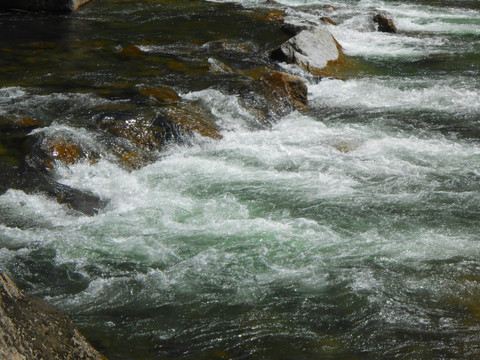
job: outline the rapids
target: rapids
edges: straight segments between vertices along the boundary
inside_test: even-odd
[[[78,50],[74,33],[69,33],[64,49],[51,49],[51,66],[48,47],[39,52],[39,64],[28,65],[27,46],[8,47],[17,40],[1,38],[0,115],[19,114],[43,119],[45,126],[35,130],[76,138],[101,153],[106,145],[85,124],[98,107],[132,103],[135,116],[148,119],[149,109],[124,95],[105,97],[87,89],[111,87],[118,81],[129,83],[164,83],[177,89],[185,99],[201,101],[217,118],[223,139],[217,140],[196,136],[185,144],[170,144],[153,163],[136,170],[126,170],[107,156],[94,163],[86,161],[54,169],[56,177],[62,184],[89,191],[110,202],[96,216],[83,216],[43,195],[10,189],[0,196],[0,266],[27,292],[42,296],[69,314],[90,341],[110,359],[197,359],[201,358],[268,359],[302,359],[477,358],[480,353],[480,86],[480,9],[477,1],[333,1],[336,11],[322,9],[323,1],[282,0],[288,22],[317,21],[324,13],[339,23],[329,29],[358,66],[343,79],[315,79],[292,65],[282,65],[284,70],[303,76],[309,87],[309,112],[294,112],[265,127],[235,93],[218,84],[188,76],[184,83],[165,72],[133,76],[124,69],[125,62],[107,54],[106,49],[115,49],[125,33],[147,52],[157,54],[175,50],[195,67],[183,38],[203,29],[162,32],[175,22],[166,16],[186,11],[196,2],[182,2],[167,15],[161,13],[164,2],[96,0],[61,22],[86,30],[93,37],[85,50]],[[377,33],[367,17],[376,9],[392,13],[399,34]],[[14,51],[29,73],[15,71]],[[263,1],[238,1],[248,8],[263,7]],[[8,15],[0,14],[0,27],[16,23]],[[167,22],[156,32],[153,19]],[[79,64],[98,55],[98,64]],[[253,38],[245,36],[244,43],[256,46]],[[55,31],[43,20],[49,36]],[[79,66],[83,73],[70,73]],[[19,42],[30,37],[22,33]]]

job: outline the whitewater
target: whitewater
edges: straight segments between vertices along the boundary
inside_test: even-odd
[[[480,353],[480,138],[480,9],[475,1],[332,1],[335,10],[322,8],[323,1],[282,0],[288,22],[320,23],[320,16],[331,16],[339,25],[327,25],[347,55],[359,65],[343,78],[315,78],[293,65],[282,64],[283,70],[301,76],[308,85],[309,111],[291,113],[266,128],[259,127],[256,115],[235,96],[213,88],[181,92],[183,98],[201,101],[217,117],[223,139],[217,140],[196,136],[187,144],[173,144],[160,154],[158,160],[137,170],[127,170],[108,158],[59,167],[54,171],[60,183],[91,192],[110,202],[96,216],[83,216],[45,196],[12,189],[0,196],[0,267],[11,272],[30,293],[40,295],[67,312],[110,359],[232,358],[237,359],[300,359],[477,358]],[[90,130],[77,128],[65,118],[90,106],[119,101],[65,91],[42,95],[27,87],[14,85],[0,87],[0,114],[21,106],[54,119],[50,126],[33,131],[63,134],[97,149],[103,146]],[[398,29],[398,34],[377,33],[369,16],[375,10],[390,12]],[[248,8],[263,6],[263,1],[238,1]],[[95,12],[85,7],[85,19],[95,18]]]

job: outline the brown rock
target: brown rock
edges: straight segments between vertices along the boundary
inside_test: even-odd
[[[388,15],[386,14],[380,13],[376,15],[375,15],[373,19],[374,23],[378,24],[378,31],[383,32],[392,33],[396,33],[397,29],[392,19],[387,17]]]
[[[162,103],[172,103],[176,102],[180,100],[180,98],[177,93],[173,90],[169,88],[148,88],[140,90],[140,94],[147,97],[152,97],[161,102]]]
[[[99,158],[99,154],[78,142],[67,137],[55,136],[46,136],[42,133],[31,135],[29,142],[29,153],[27,156],[27,161],[31,166],[40,171],[52,169],[58,164],[69,165],[73,164],[83,159],[95,160]]]
[[[58,309],[41,299],[27,295],[20,291],[6,274],[0,272],[0,358],[12,360],[38,359],[59,360],[75,360],[79,359],[90,360],[106,360],[106,358],[93,348],[75,327],[72,321]]]
[[[337,24],[337,23],[330,19],[331,18],[325,17],[321,17],[320,20],[322,21],[336,26]]]
[[[269,12],[266,17],[265,20],[275,22],[284,23],[284,15],[285,15],[284,11],[278,10],[273,10]]]
[[[46,144],[47,151],[51,158],[55,162],[59,162],[67,164],[73,164],[75,163],[84,156],[83,152],[80,146],[72,141],[62,140],[49,140]],[[53,163],[48,163],[48,167],[53,168]]]
[[[289,111],[298,109],[301,110],[305,109],[308,105],[307,92],[307,86],[301,78],[287,73],[276,72],[271,75],[263,78],[261,80],[266,98],[269,103],[273,105],[273,111],[280,114],[284,114]]]
[[[138,148],[146,150],[158,150],[160,145],[155,135],[154,130],[151,125],[136,119],[117,119],[107,118],[97,123],[100,127],[116,137],[127,139]]]
[[[137,58],[142,56],[144,55],[140,48],[138,46],[134,45],[129,45],[131,46],[124,47],[120,52],[121,55],[124,56],[133,58]]]
[[[332,5],[326,4],[325,6],[324,4],[322,8],[325,10],[334,11],[338,9]]]
[[[40,123],[36,120],[30,117],[18,117],[14,118],[0,118],[0,132],[6,132],[20,130],[30,130],[39,127]]]
[[[200,107],[193,103],[189,104],[185,104],[182,106],[172,106],[168,108],[166,113],[168,120],[178,125],[180,129],[186,132],[195,132],[201,135],[215,139],[221,139],[222,137],[219,133],[217,128],[213,119],[213,115],[209,114]]]
[[[126,152],[119,158],[121,159],[124,166],[129,169],[138,169],[145,165],[145,161],[138,154],[128,151],[130,152]]]

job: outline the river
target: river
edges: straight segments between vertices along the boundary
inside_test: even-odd
[[[154,106],[119,88],[133,88],[139,84],[171,86],[185,99],[199,101],[218,118],[222,140],[196,136],[187,143],[171,144],[151,163],[136,170],[125,169],[109,157],[54,168],[55,178],[64,185],[90,191],[109,202],[96,216],[83,216],[46,196],[11,188],[0,196],[0,265],[25,291],[43,297],[70,315],[89,340],[110,359],[414,359],[425,358],[472,359],[480,356],[480,8],[477,0],[443,1],[346,0],[329,2],[336,10],[323,8],[324,1],[281,0],[288,20],[318,23],[321,16],[329,16],[339,24],[327,26],[355,65],[340,78],[314,78],[293,65],[281,65],[284,70],[301,76],[308,84],[309,111],[291,113],[264,127],[234,91],[235,84],[197,75],[206,62],[189,55],[209,57],[202,43],[222,37],[202,25],[211,17],[236,44],[254,47],[259,36],[268,49],[270,36],[254,28],[240,31],[209,8],[223,4],[191,1],[131,1],[95,0],[73,15],[62,15],[54,20],[50,15],[0,14],[0,28],[9,29],[0,36],[0,116],[27,116],[41,120],[42,126],[33,132],[77,138],[95,150],[106,146],[88,124],[103,108],[115,106],[133,119],[148,119]],[[392,14],[398,34],[376,32],[370,15],[378,9]],[[135,44],[152,58],[145,67],[136,58],[127,64],[117,53],[126,44]],[[174,73],[179,67],[165,52],[174,53],[179,64],[188,64],[190,72]],[[241,0],[247,10],[265,6],[261,1]],[[202,13],[196,18],[189,17],[190,12]]]

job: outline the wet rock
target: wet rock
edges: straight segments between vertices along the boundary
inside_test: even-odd
[[[81,359],[88,360],[106,360],[106,358],[93,348],[76,328],[71,320],[59,310],[42,299],[24,294],[5,273],[0,273],[0,359],[23,360],[28,359],[73,360]]]
[[[62,136],[65,134],[51,135],[46,135],[40,132],[29,136],[29,152],[25,159],[29,165],[41,171],[47,171],[53,169],[58,165],[71,165],[76,163],[81,160],[87,160],[94,161],[100,158],[100,154],[94,150],[74,139],[67,136]]]
[[[120,54],[121,55],[125,57],[136,58],[141,57],[144,55],[143,53],[139,47],[135,45],[130,45],[121,49]]]
[[[184,143],[188,138],[189,133],[196,133],[214,138],[220,137],[213,121],[203,110],[194,104],[182,101],[168,104],[161,104],[156,110],[157,115],[151,118],[137,118],[123,114],[102,115],[96,119],[96,126],[105,131],[102,142],[107,147],[107,151],[117,157],[122,165],[129,169],[137,169],[158,159],[159,154],[169,143]]]
[[[304,110],[308,105],[307,93],[308,89],[304,81],[299,77],[289,74],[280,72],[276,72],[268,76],[261,78],[266,100],[273,106],[273,110],[275,113],[283,115],[293,110]]]
[[[257,17],[256,19],[258,20],[262,20],[270,22],[273,22],[284,23],[284,18],[285,12],[281,10],[270,10],[267,15]]]
[[[1,117],[0,120],[0,133],[10,132],[12,131],[23,130],[27,131],[31,130],[40,126],[40,122],[30,117],[25,117],[5,118]]]
[[[301,32],[308,29],[310,27],[306,25],[293,24],[291,23],[286,23],[281,26],[281,31],[287,35],[291,37],[293,37],[297,35]]]
[[[16,163],[19,159],[23,159],[28,152],[28,140],[27,136],[29,132],[40,126],[39,122],[29,117],[4,118],[0,116],[0,158],[8,159],[12,162]]]
[[[147,121],[133,117],[115,116],[102,116],[97,121],[97,126],[106,131],[115,137],[127,139],[129,141],[138,148],[150,151],[159,150],[160,148],[160,143],[155,135],[155,131],[151,124]]]
[[[66,164],[73,164],[83,157],[84,155],[80,146],[72,142],[64,141],[51,141],[48,145],[48,151],[52,157],[54,162],[62,162]],[[47,167],[53,168],[52,161],[45,165],[49,166]]]
[[[53,198],[55,198],[58,203],[66,205],[72,209],[89,216],[93,216],[103,209],[104,209],[108,202],[93,194],[88,192],[73,188],[63,184],[61,184],[49,178],[45,177],[44,179],[39,179],[35,191],[39,191]]]
[[[108,202],[93,194],[88,192],[79,190],[60,183],[52,179],[49,175],[45,174],[25,163],[18,165],[12,165],[1,161],[0,168],[4,177],[9,180],[7,184],[0,183],[0,193],[3,193],[10,188],[21,190],[29,194],[43,194],[51,198],[55,199],[58,203],[67,205],[69,208],[89,216],[95,215],[106,206]]]
[[[59,12],[68,12],[75,11],[81,6],[87,3],[92,0],[8,0],[0,2],[0,9],[15,10],[36,11]]]
[[[59,161],[70,163],[76,161],[81,157],[85,158],[87,153],[79,144],[66,140],[55,140],[46,137],[40,133],[29,135],[22,133],[8,136],[18,144],[20,148],[16,150],[14,160],[7,156],[0,156],[0,172],[4,181],[0,183],[0,195],[11,188],[21,190],[29,194],[43,194],[54,199],[59,203],[67,205],[69,208],[90,216],[94,215],[106,206],[107,202],[94,194],[69,187],[59,183],[52,178],[52,174],[49,170]]]
[[[207,61],[209,63],[209,67],[212,72],[219,73],[233,73],[234,71],[227,65],[223,62],[214,58],[210,57]]]
[[[139,91],[142,95],[147,97],[151,97],[155,99],[161,103],[174,103],[179,101],[180,99],[179,95],[172,89],[168,88],[145,88],[147,89],[142,89]]]
[[[328,23],[332,25],[335,25],[336,27],[337,23],[331,19],[327,17],[321,17],[320,20],[326,23]]]
[[[328,4],[324,5],[321,7],[325,10],[331,11],[335,11],[338,9],[332,5]]]
[[[315,75],[323,75],[322,69],[326,68],[331,62],[339,61],[342,53],[340,46],[329,31],[322,26],[315,26],[301,32],[283,44],[271,53],[271,58],[277,61],[296,64],[302,67],[307,71]]]
[[[376,23],[378,27],[378,32],[396,33],[397,29],[393,21],[389,16],[387,13],[382,12],[375,15],[373,19],[374,23]]]
[[[182,105],[172,106],[166,109],[164,113],[169,121],[177,125],[183,131],[187,133],[197,133],[201,135],[215,139],[220,139],[222,138],[216,125],[215,120],[212,114],[194,103],[187,103]]]
[[[145,161],[136,153],[131,151],[126,151],[128,152],[123,153],[120,158],[124,166],[128,169],[139,169],[145,165]]]

